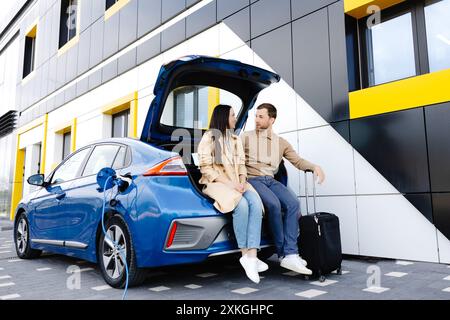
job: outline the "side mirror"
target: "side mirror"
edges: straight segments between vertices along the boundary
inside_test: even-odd
[[[30,176],[27,180],[27,182],[31,185],[39,186],[43,187],[45,184],[44,175],[42,174],[37,174]]]

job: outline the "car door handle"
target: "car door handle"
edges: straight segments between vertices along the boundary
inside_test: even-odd
[[[65,199],[66,193],[64,192],[57,194],[56,197],[57,200],[62,200],[64,197]]]

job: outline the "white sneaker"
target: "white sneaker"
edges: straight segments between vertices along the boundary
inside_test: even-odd
[[[262,272],[266,271],[270,268],[269,267],[266,263],[261,260],[257,258],[257,270],[259,273]]]
[[[307,261],[303,259],[299,256],[301,262],[306,268],[307,265]]]
[[[299,256],[299,258],[302,264],[306,267],[307,265],[307,261],[303,259]],[[282,262],[280,261],[282,261],[284,257],[280,257],[278,258],[280,263]]]
[[[247,255],[243,255],[239,260],[240,263],[244,269],[246,274],[249,279],[255,283],[259,283],[261,281],[260,280],[257,268],[257,258],[255,257],[248,257]]]
[[[295,272],[306,275],[312,275],[312,271],[304,266],[299,256],[295,254],[296,255],[288,255],[281,260],[280,266]]]

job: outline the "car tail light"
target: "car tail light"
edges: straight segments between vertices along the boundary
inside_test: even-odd
[[[166,246],[166,248],[169,248],[172,244],[176,233],[177,227],[177,222],[174,222],[171,227],[168,240]]]
[[[151,168],[142,175],[146,176],[172,176],[187,175],[187,171],[181,157],[177,156],[166,160],[158,164]]]

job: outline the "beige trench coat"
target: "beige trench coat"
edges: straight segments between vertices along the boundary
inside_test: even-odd
[[[227,213],[234,210],[242,197],[241,193],[220,182],[215,182],[216,178],[222,175],[233,182],[240,183],[239,175],[243,175],[247,179],[247,172],[245,164],[245,156],[243,147],[241,141],[237,135],[231,135],[231,150],[223,147],[223,138],[220,138],[221,147],[221,164],[216,163],[214,153],[215,147],[215,143],[212,138],[213,134],[210,130],[204,134],[199,144],[198,149],[199,166],[202,176],[199,182],[204,185],[202,192],[215,200],[214,207],[222,213]],[[245,182],[245,191],[250,190],[257,193],[255,189],[247,182]]]

